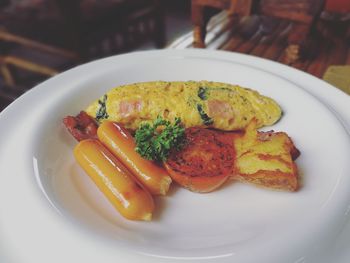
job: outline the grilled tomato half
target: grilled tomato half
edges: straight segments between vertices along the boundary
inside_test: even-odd
[[[213,131],[214,130],[193,127],[185,130],[185,144],[181,150],[172,152],[167,160],[164,164],[172,179],[180,185],[194,192],[211,192],[223,184],[229,177],[232,173],[235,157],[235,153],[233,145],[229,141],[223,132]]]

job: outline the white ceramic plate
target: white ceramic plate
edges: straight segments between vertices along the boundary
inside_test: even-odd
[[[175,262],[180,261],[233,262],[320,262],[331,255],[329,246],[335,242],[346,223],[350,200],[350,157],[349,116],[341,117],[340,108],[348,102],[347,96],[321,81],[306,74],[282,65],[253,57],[231,53],[195,50],[175,51],[163,51],[141,52],[108,58],[74,68],[43,83],[17,100],[0,115],[0,158],[1,172],[0,195],[0,262],[87,262]],[[65,130],[61,123],[63,116],[77,113],[92,101],[114,86],[134,82],[158,80],[199,80],[203,79],[237,84],[255,89],[262,93],[275,99],[285,111],[282,120],[269,129],[287,131],[303,154],[297,161],[303,180],[303,186],[298,193],[275,192],[238,183],[226,184],[221,190],[208,194],[195,194],[174,186],[168,196],[156,199],[157,209],[153,222],[133,222],[123,219],[102,196],[74,161],[72,152],[75,142]],[[329,93],[338,102],[337,111],[324,101]],[[312,85],[318,85],[325,95],[315,95]],[[343,247],[339,243],[337,252]]]

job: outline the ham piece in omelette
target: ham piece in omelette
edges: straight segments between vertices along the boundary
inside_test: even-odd
[[[282,111],[278,104],[271,98],[264,96],[253,90],[234,85],[224,83],[204,81],[180,81],[174,82],[156,81],[150,82],[138,83],[116,87],[112,89],[88,106],[86,110],[88,114],[99,122],[106,120],[115,121],[122,124],[128,129],[135,130],[139,127],[140,123],[147,121],[151,122],[159,116],[170,121],[174,121],[175,117],[179,117],[186,128],[191,127],[215,128],[222,130],[235,130],[244,129],[254,117],[257,121],[257,127],[272,125],[281,117]]]

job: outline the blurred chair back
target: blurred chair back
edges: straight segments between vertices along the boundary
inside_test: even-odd
[[[164,47],[165,39],[165,27],[163,10],[161,0],[106,0],[102,1],[90,0],[0,0],[0,96],[7,90],[3,87],[24,87],[24,90],[31,88],[34,84],[44,79],[79,63],[101,57],[130,51],[146,41],[152,40],[157,48]],[[6,99],[11,99],[12,95]]]
[[[210,13],[208,12],[208,8],[216,8],[223,9],[228,11],[228,15],[234,18],[251,15],[259,15],[287,20],[293,22],[293,26],[289,33],[287,46],[285,50],[286,54],[287,63],[292,63],[298,60],[300,57],[302,47],[313,28],[315,22],[319,17],[324,5],[324,0],[192,0],[192,16],[194,24],[194,47],[205,47],[205,40],[207,25],[210,18]]]

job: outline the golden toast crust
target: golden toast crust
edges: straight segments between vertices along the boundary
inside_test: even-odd
[[[291,138],[285,132],[257,132],[255,121],[252,121],[248,126],[243,136],[234,140],[234,145],[236,152],[236,159],[234,167],[233,178],[243,182],[251,183],[263,187],[289,191],[297,191],[299,187],[298,169],[294,160],[300,155],[300,151],[295,146]]]

